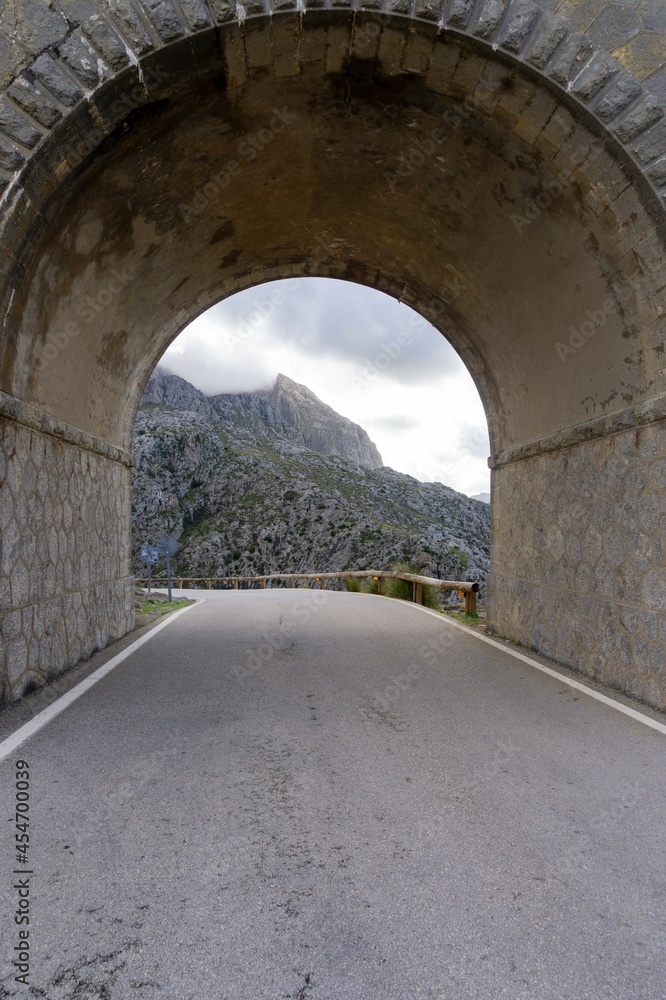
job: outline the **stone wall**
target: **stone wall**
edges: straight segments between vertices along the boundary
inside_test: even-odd
[[[631,430],[506,464],[493,470],[492,555],[494,568],[488,612],[491,629],[662,710],[666,709],[666,574],[664,525],[666,520],[666,422],[660,421]]]
[[[133,625],[133,579],[130,574],[130,470],[125,464],[0,416],[0,704],[17,699],[126,633]]]

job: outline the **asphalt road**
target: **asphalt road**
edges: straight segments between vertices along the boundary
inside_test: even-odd
[[[13,754],[28,761],[31,778],[30,988],[15,982],[11,962],[19,928],[14,925],[14,759],[0,764],[4,825],[0,997],[43,997],[49,1000],[485,1000],[663,1000],[666,996],[666,737],[409,604],[358,594],[272,590],[217,594],[169,624]]]

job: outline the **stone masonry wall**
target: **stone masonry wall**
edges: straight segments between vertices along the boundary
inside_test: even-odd
[[[505,465],[493,470],[492,548],[494,570],[490,588],[488,618],[491,629],[664,711],[666,707],[666,423],[662,421],[633,430]]]
[[[15,700],[126,633],[133,625],[133,579],[130,573],[130,469],[120,463],[18,423],[0,417],[0,704]]]

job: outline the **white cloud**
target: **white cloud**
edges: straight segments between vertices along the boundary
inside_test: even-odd
[[[458,355],[435,329],[408,307],[375,290],[346,282],[323,279],[295,279],[259,286],[225,300],[198,318],[183,331],[163,356],[162,364],[209,395],[224,392],[253,391],[271,386],[279,372],[308,386],[319,398],[366,429],[389,466],[425,481],[440,481],[470,495],[489,490],[488,449],[485,415],[475,386]]]

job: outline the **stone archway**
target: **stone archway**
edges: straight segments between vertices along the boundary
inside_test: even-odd
[[[382,289],[415,307],[453,343],[475,377],[488,417],[493,455],[493,530],[489,617],[493,629],[660,707],[666,705],[662,512],[665,462],[663,203],[663,119],[657,103],[621,66],[549,13],[526,4],[418,5],[411,17],[395,3],[390,11],[274,5],[274,11],[195,0],[101,4],[98,11],[43,53],[9,87],[0,109],[4,163],[16,169],[3,183],[1,384],[5,494],[3,534],[5,684],[15,697],[129,629],[133,583],[129,571],[129,443],[134,412],[146,377],[169,342],[195,315],[232,292],[277,277],[307,274],[347,278]]]

